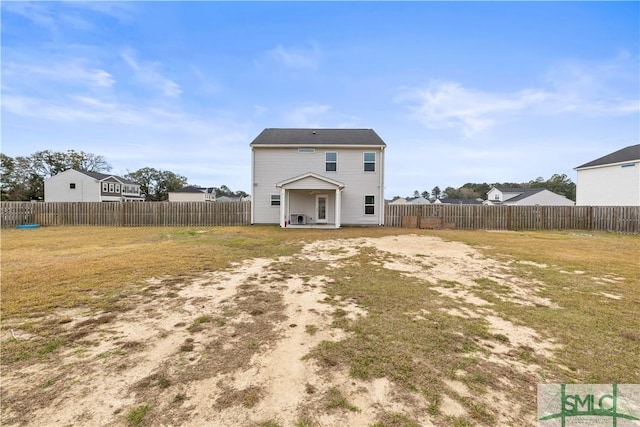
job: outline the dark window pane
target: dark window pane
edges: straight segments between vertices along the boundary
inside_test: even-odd
[[[326,171],[337,171],[337,165],[335,162],[331,163],[332,162],[327,162],[326,165]]]
[[[374,206],[365,206],[365,214],[374,214]]]
[[[364,171],[375,171],[375,163],[365,163],[364,166]]]

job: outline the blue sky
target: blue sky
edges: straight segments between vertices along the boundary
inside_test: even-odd
[[[640,141],[640,10],[638,2],[116,2],[3,2],[2,7],[2,152],[12,157],[29,155],[40,150],[80,150],[104,156],[119,176],[147,166],[183,174],[193,184],[250,191],[250,143],[264,127],[372,128],[388,143],[385,194],[387,198],[472,182],[522,182],[563,172],[576,182],[574,167]]]

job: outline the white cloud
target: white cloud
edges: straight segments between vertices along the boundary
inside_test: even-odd
[[[313,128],[317,128],[322,127],[319,121],[327,112],[331,110],[331,106],[317,103],[311,103],[295,109],[287,114],[285,118],[287,123],[290,123],[290,126],[294,127]]]
[[[267,52],[268,56],[287,67],[305,69],[315,69],[319,66],[320,55],[317,47],[314,43],[310,48],[301,48],[285,47],[279,45]]]
[[[182,93],[182,89],[178,84],[162,75],[158,70],[160,66],[159,64],[146,61],[138,61],[135,57],[135,53],[131,49],[127,49],[120,54],[127,64],[134,72],[136,77],[139,82],[155,89],[160,90],[165,96],[174,97],[179,97]]]
[[[153,131],[165,131],[169,132],[178,131],[183,134],[206,136],[217,133],[220,126],[225,127],[210,119],[191,114],[186,114],[180,111],[173,111],[151,105],[135,105],[112,101],[105,101],[98,98],[82,94],[50,98],[41,98],[13,95],[3,95],[2,112],[35,119],[63,123],[71,123],[75,125],[90,124],[110,124],[139,127]],[[223,123],[234,123],[231,119]]]
[[[591,115],[622,115],[640,112],[640,100],[638,96],[640,79],[638,77],[640,70],[639,59],[625,51],[621,51],[616,57],[605,61],[595,62],[568,60],[556,65],[543,75],[543,81],[549,85],[557,96],[556,108],[560,112],[579,112]]]
[[[52,31],[57,30],[57,26],[53,11],[50,8],[48,4],[41,2],[33,2],[21,1],[19,2],[3,2],[2,7],[3,12],[19,15],[29,20],[34,24]]]
[[[133,8],[131,4],[120,1],[113,2],[77,1],[73,0],[60,3],[41,1],[6,1],[1,4],[4,12],[22,16],[30,21],[35,25],[46,29],[53,33],[57,33],[65,28],[87,31],[92,31],[96,27],[86,12],[112,17],[120,22],[125,22],[131,19]]]
[[[80,1],[74,0],[65,2],[65,6],[72,7],[80,10],[84,9],[85,10],[114,18],[121,22],[126,22],[132,19],[134,5],[128,2],[120,1]]]
[[[406,88],[399,91],[394,101],[408,106],[415,118],[431,129],[457,129],[468,138],[510,121],[533,115],[541,116],[555,114],[577,114],[589,116],[599,116],[637,114],[640,110],[640,99],[638,99],[638,58],[621,55],[616,60],[593,64],[585,64],[568,62],[554,67],[543,78],[546,88],[527,88],[511,92],[492,92],[464,87],[460,82],[446,81],[433,81],[425,87]]]
[[[217,94],[221,90],[218,86],[210,76],[199,67],[193,64],[192,63],[189,67],[191,71],[195,76],[197,80],[198,84],[198,92],[209,95]]]
[[[397,102],[408,104],[418,119],[430,129],[460,128],[463,133],[468,136],[484,131],[494,126],[500,120],[507,116],[520,112],[548,99],[551,95],[543,91],[525,90],[513,93],[494,93],[468,89],[455,82],[433,82],[425,88],[415,88],[404,91],[396,98]]]
[[[5,79],[15,82],[30,81],[29,85],[33,85],[39,78],[49,82],[79,85],[85,85],[110,88],[116,83],[114,76],[104,69],[87,64],[85,60],[78,58],[47,58],[46,61],[39,61],[40,63],[47,62],[47,65],[33,64],[27,64],[19,62],[8,62],[3,65],[3,72]]]
[[[261,105],[255,104],[253,107],[255,114],[260,115],[261,115],[268,111],[268,108]]]

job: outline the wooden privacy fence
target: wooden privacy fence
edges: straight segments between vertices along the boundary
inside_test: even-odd
[[[246,225],[250,224],[250,201],[242,202],[124,202],[120,203],[98,202],[61,202],[57,203],[1,202],[0,207],[3,228],[15,227],[20,224],[38,224],[45,226],[87,225],[92,226],[225,226]]]
[[[580,230],[609,231],[640,234],[640,207],[614,206],[495,206],[473,205],[386,205],[385,224],[392,227],[474,229],[503,230]],[[52,203],[0,202],[0,210],[3,228],[13,228],[20,224],[39,224],[43,226],[72,226],[76,225],[99,226],[233,226],[250,224],[251,201],[239,202],[126,202],[122,203],[90,202]]]
[[[491,230],[580,230],[611,231],[625,233],[640,233],[640,206],[496,206],[474,205],[386,205],[385,225],[393,227],[428,228],[484,229]]]

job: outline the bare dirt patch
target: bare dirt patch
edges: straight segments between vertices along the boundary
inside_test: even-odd
[[[534,425],[531,408],[522,408],[523,413],[500,414],[499,408],[513,403],[511,393],[523,385],[510,380],[512,370],[528,377],[529,386],[542,378],[537,365],[508,356],[525,349],[536,357],[552,358],[559,345],[531,328],[516,324],[502,317],[487,293],[487,286],[498,301],[555,309],[554,303],[541,295],[544,283],[514,275],[509,266],[486,258],[469,246],[432,237],[410,235],[323,241],[307,244],[298,255],[276,259],[250,259],[227,270],[200,274],[196,277],[152,277],[143,293],[120,302],[124,310],[103,312],[60,310],[42,321],[53,325],[46,336],[17,322],[2,339],[28,343],[51,339],[51,350],[16,358],[3,366],[2,425],[133,425],[133,413],[141,413],[143,425],[229,426],[283,425],[362,426],[411,420],[423,426],[463,424],[473,405],[485,405],[495,411],[478,425]],[[369,314],[355,301],[327,297],[326,288],[332,284],[331,270],[346,265],[365,248],[380,253],[370,267],[391,270],[415,279],[439,295],[444,305],[438,310],[460,319],[484,320],[491,339],[477,341],[478,350],[466,355],[494,368],[487,371],[501,376],[482,390],[472,390],[464,369],[452,374],[438,400],[403,388],[385,376],[368,380],[354,379],[343,365],[329,366],[308,355],[322,342],[337,342],[348,337],[336,317],[352,323]],[[295,259],[322,265],[326,273],[307,277],[278,268]],[[432,311],[419,309],[405,314],[413,321],[429,323]]]

